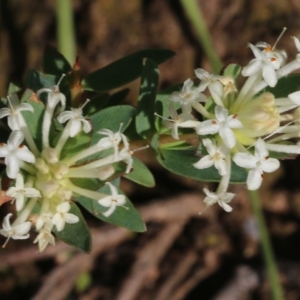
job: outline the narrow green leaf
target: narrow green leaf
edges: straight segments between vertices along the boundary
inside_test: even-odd
[[[279,79],[276,86],[274,88],[268,87],[264,90],[270,92],[277,98],[286,97],[290,94],[299,90],[300,88],[300,74],[293,74],[286,76]]]
[[[101,92],[111,90],[122,86],[136,79],[141,76],[142,72],[142,63],[144,58],[149,58],[158,64],[162,63],[170,58],[176,54],[172,50],[159,49],[152,49],[150,50],[143,50],[129,55],[114,62],[107,66],[87,75],[82,82],[82,85],[85,90],[88,90]]]
[[[59,52],[58,53],[57,49],[49,45],[47,45],[44,52],[43,61],[43,69],[45,73],[61,76],[63,73],[66,74],[70,71],[71,71],[71,66],[64,56]]]
[[[142,74],[138,105],[137,108],[136,125],[136,129],[140,136],[146,139],[155,131],[154,120],[155,106],[156,94],[159,76],[159,72],[157,66],[153,61],[149,59],[145,59],[144,62],[143,74]]]
[[[90,232],[88,227],[79,209],[76,204],[72,203],[71,204],[71,208],[69,212],[74,215],[78,216],[79,220],[80,221],[74,224],[70,224],[66,223],[64,228],[63,230],[59,232],[55,229],[54,230],[54,234],[61,240],[70,245],[75,247],[84,252],[90,252],[92,244],[92,242]]]
[[[118,206],[112,215],[106,218],[103,214],[108,208],[99,205],[97,201],[82,196],[75,199],[88,211],[97,218],[109,223],[111,223],[118,226],[123,227],[136,232],[143,232],[146,230],[146,226],[142,220],[140,215],[134,207],[128,198],[126,196],[126,202],[125,207]],[[109,187],[106,185],[98,190],[99,192],[104,193],[110,195]],[[120,191],[119,189],[119,193],[123,193]]]
[[[151,172],[144,163],[137,159],[138,158],[133,157],[133,171],[130,173],[124,176],[122,176],[126,178],[141,185],[148,187],[154,187],[155,185],[155,181],[153,176]]]
[[[219,182],[221,178],[217,170],[213,167],[206,169],[201,170],[194,168],[192,164],[198,161],[200,158],[195,155],[196,149],[192,149],[183,151],[175,150],[164,149],[160,149],[162,154],[157,156],[158,161],[167,169],[177,174],[198,180],[205,181],[212,181]],[[240,168],[233,163],[231,173],[231,183],[244,183],[247,177],[247,173],[245,169]]]

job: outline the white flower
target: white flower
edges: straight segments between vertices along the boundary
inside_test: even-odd
[[[178,130],[179,127],[186,128],[193,128],[198,126],[199,122],[200,121],[196,121],[194,117],[189,113],[182,113],[178,115],[177,111],[176,110],[173,105],[170,105],[170,114],[171,118],[172,119],[163,121],[164,126],[172,131],[172,137],[175,139],[179,139]]]
[[[106,184],[108,185],[111,191],[111,195],[98,200],[98,202],[101,206],[108,207],[110,208],[105,212],[102,214],[106,217],[109,217],[115,210],[117,206],[122,206],[126,203],[126,199],[124,195],[120,194],[118,194],[118,191],[116,187],[111,184],[112,183],[107,182]]]
[[[194,167],[198,169],[203,169],[208,168],[214,165],[217,170],[218,170],[220,175],[223,176],[227,175],[228,171],[227,169],[225,160],[228,150],[225,146],[218,147],[212,143],[213,142],[209,139],[203,139],[203,143],[207,150],[208,154],[200,159],[198,162],[193,164]]]
[[[55,245],[55,239],[53,235],[51,233],[51,229],[50,231],[46,225],[44,228],[39,231],[39,233],[33,243],[37,243],[38,241],[39,251],[41,252],[45,249],[48,244]]]
[[[79,222],[79,220],[78,216],[74,215],[75,214],[68,213],[71,207],[69,203],[70,202],[64,202],[60,204],[59,204],[56,209],[57,213],[53,216],[52,221],[52,223],[56,226],[57,230],[58,231],[62,231],[65,225],[65,223],[73,224]]]
[[[278,160],[273,158],[269,158],[269,153],[266,147],[265,142],[260,138],[255,145],[255,153],[254,155],[247,153],[236,153],[233,157],[233,161],[239,166],[245,168],[250,169],[247,178],[247,186],[249,190],[255,190],[259,188],[262,182],[264,172],[270,173],[278,169],[280,165]]]
[[[11,225],[9,219],[11,218],[12,214],[10,213],[4,218],[3,223],[3,229],[0,230],[0,234],[8,238],[3,246],[4,248],[10,238],[17,240],[20,239],[26,239],[30,236],[29,235],[28,233],[31,227],[31,222],[28,221],[18,225],[12,226]]]
[[[274,50],[266,43],[260,42],[255,46],[249,43],[249,47],[250,47],[256,59],[251,60],[249,64],[243,68],[242,73],[243,76],[250,76],[261,72],[263,78],[267,83],[270,87],[274,87],[277,83],[277,77],[276,72],[284,62],[286,57],[285,52]],[[258,48],[264,48],[263,52]]]
[[[0,157],[5,157],[5,163],[7,167],[6,171],[8,176],[13,179],[16,178],[19,172],[22,161],[33,163],[35,162],[35,156],[31,153],[27,147],[21,144],[24,138],[22,131],[13,131],[10,135],[7,144],[0,143]]]
[[[4,108],[0,109],[0,119],[4,117],[8,116],[7,122],[11,130],[20,130],[23,124],[23,118],[21,112],[22,111],[28,111],[32,112],[34,111],[33,107],[29,104],[28,103],[24,103],[20,104],[18,97],[15,93],[7,97],[11,108]]]
[[[108,149],[110,148],[114,148],[114,155],[116,156],[118,152],[118,147],[121,141],[122,141],[125,148],[128,149],[129,149],[129,144],[127,138],[124,134],[121,133],[121,131],[122,123],[119,130],[119,131],[115,133],[108,129],[103,129],[97,132],[99,134],[105,135],[108,137],[101,138],[97,144],[97,147],[102,150]]]
[[[232,211],[232,207],[227,204],[228,203],[232,200],[235,195],[236,194],[224,192],[218,194],[210,191],[206,188],[203,189],[203,190],[206,195],[204,202],[207,206],[210,206],[216,203],[218,203],[226,212],[230,212]]]
[[[19,211],[23,208],[24,204],[24,198],[26,197],[30,198],[37,197],[41,197],[40,193],[37,189],[29,187],[25,187],[24,184],[24,180],[21,174],[19,173],[18,172],[16,179],[15,187],[11,187],[7,190],[6,194],[11,197],[13,197],[16,201],[16,207],[17,211]]]
[[[194,83],[191,79],[187,79],[184,83],[182,89],[183,90],[179,92],[175,92],[170,96],[170,100],[176,102],[180,102],[183,113],[191,113],[192,109],[192,102],[206,102],[207,99],[205,95],[201,93],[202,89],[201,91],[198,87],[193,87]]]
[[[60,93],[59,86],[59,85],[64,77],[65,77],[65,74],[63,74],[57,84],[49,88],[43,88],[37,91],[37,97],[38,97],[44,92],[48,93],[47,104],[49,108],[54,109],[56,105],[60,102],[61,104],[61,109],[64,110],[65,110],[66,104],[66,98],[64,94]]]
[[[232,115],[228,116],[228,110],[221,106],[217,105],[215,108],[215,113],[216,119],[212,120],[207,120],[199,124],[197,128],[197,134],[202,135],[214,134],[218,133],[221,137],[225,145],[231,150],[235,145],[236,141],[235,135],[231,128],[241,128],[243,127],[242,123],[238,120],[236,115]]]
[[[44,226],[48,228],[51,228],[50,230],[51,232],[52,226],[53,228],[52,219],[51,221],[52,214],[48,212],[49,213],[46,213],[40,214],[36,220],[35,226],[36,228],[36,230],[40,231]]]
[[[69,130],[69,136],[72,137],[76,136],[82,129],[86,133],[90,132],[92,128],[91,125],[82,115],[83,111],[82,112],[82,107],[80,108],[71,108],[71,111],[65,111],[61,113],[60,114],[57,118],[60,123],[64,123],[69,120],[70,125]]]
[[[220,81],[221,76],[218,76],[213,74],[209,74],[206,70],[199,68],[195,70],[195,74],[201,81],[199,86],[199,90],[204,91],[206,87],[208,88],[210,92],[214,99],[214,95],[218,95],[219,97],[222,95],[223,91],[223,86]]]

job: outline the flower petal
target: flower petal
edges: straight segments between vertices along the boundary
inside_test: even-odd
[[[247,188],[250,190],[256,190],[261,186],[262,180],[263,179],[262,176],[261,172],[257,169],[251,169],[248,174],[247,181]]]

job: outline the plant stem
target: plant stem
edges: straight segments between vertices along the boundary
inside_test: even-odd
[[[258,228],[260,233],[263,255],[266,266],[272,294],[274,300],[283,300],[283,291],[280,283],[279,276],[271,243],[269,234],[266,225],[264,216],[262,210],[258,193],[258,191],[249,191],[249,194],[251,201],[253,212],[255,216]]]
[[[208,58],[214,72],[214,73],[218,74],[222,67],[222,63],[218,55],[215,51],[211,38],[202,15],[201,9],[196,0],[181,0],[181,3],[191,23],[194,28],[198,38],[204,50],[206,55]]]
[[[75,62],[76,50],[75,39],[74,24],[73,15],[72,0],[57,0],[56,3],[57,30],[58,48],[60,52],[64,55],[72,66]]]

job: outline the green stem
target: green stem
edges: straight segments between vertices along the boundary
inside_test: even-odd
[[[204,20],[203,17],[200,6],[198,5],[198,1],[194,0],[181,0],[181,3],[186,13],[186,14],[194,28],[196,32],[198,38],[205,52],[205,53],[208,58],[213,69],[214,73],[218,74],[222,67],[222,63],[217,54],[214,47],[209,33]]]
[[[75,64],[76,52],[75,36],[74,27],[72,0],[57,0],[56,5],[57,26],[57,30],[58,46],[60,52],[64,55],[71,65]]]
[[[274,300],[282,300],[284,299],[283,295],[283,291],[280,283],[279,276],[271,243],[269,234],[266,225],[259,198],[258,191],[249,191],[249,195],[251,200],[253,212],[255,216],[258,228],[260,233],[262,249],[267,271],[268,276],[271,288],[272,295]]]

